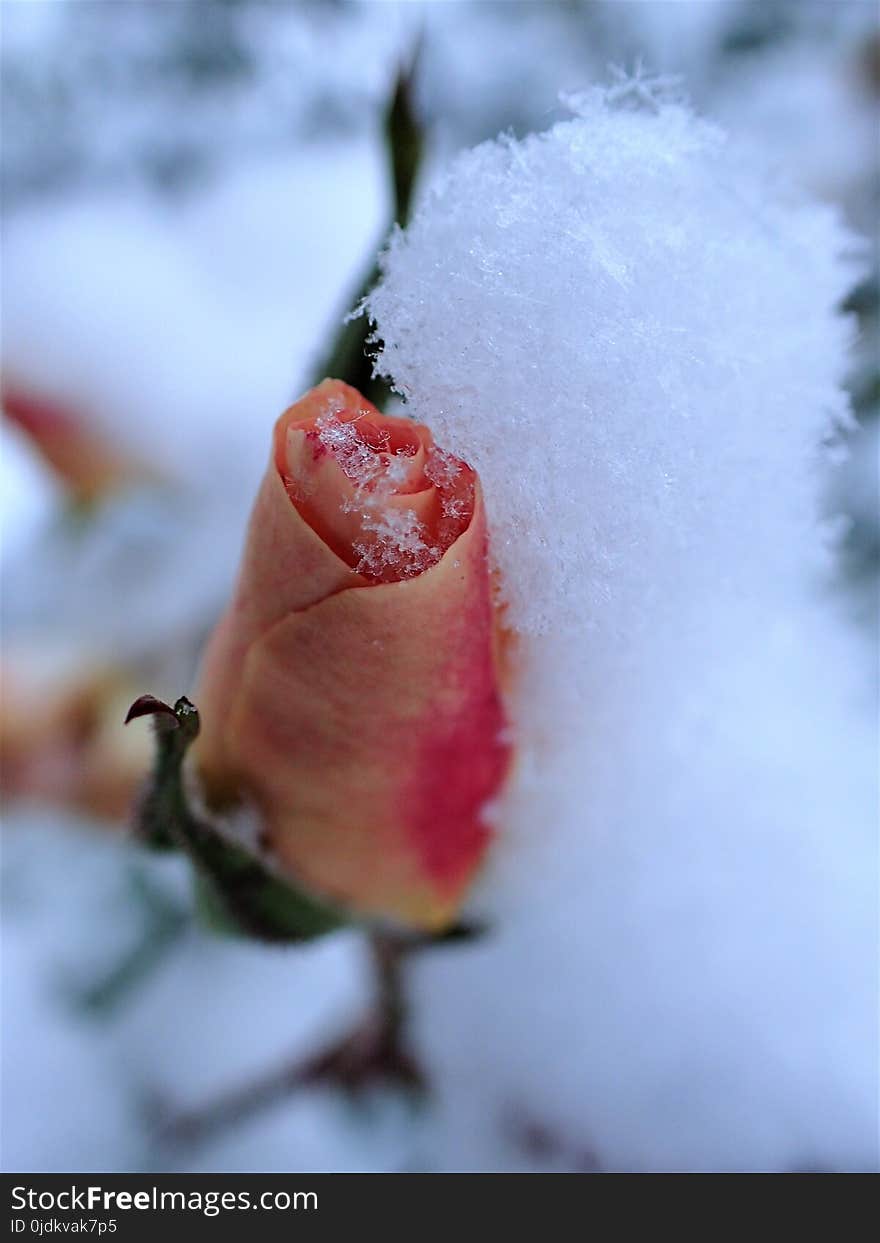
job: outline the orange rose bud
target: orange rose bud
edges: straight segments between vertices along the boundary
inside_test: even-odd
[[[133,695],[132,671],[108,667],[86,667],[67,676],[39,671],[23,652],[15,652],[17,669],[1,669],[3,690],[0,700],[0,792],[6,800],[32,802],[76,812],[110,824],[125,825],[131,815],[149,758],[149,738],[144,734],[123,736],[119,729],[120,714]]]
[[[483,812],[503,783],[511,759],[500,685],[498,632],[488,567],[486,518],[479,480],[468,465],[436,448],[429,429],[403,418],[385,416],[344,383],[326,380],[285,412],[275,425],[272,457],[254,507],[235,596],[208,644],[196,699],[203,723],[196,756],[208,803],[216,809],[247,797],[261,812],[265,845],[293,880],[315,895],[358,914],[385,916],[432,930],[451,922],[491,838]]]
[[[75,500],[89,503],[104,494],[148,476],[146,471],[115,448],[76,411],[53,399],[5,379],[0,396],[4,415],[25,434],[46,463],[59,478]]]

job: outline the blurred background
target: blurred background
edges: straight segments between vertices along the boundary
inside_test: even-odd
[[[876,462],[880,403],[876,237],[880,50],[875,5],[857,0],[527,0],[393,3],[389,0],[199,0],[6,0],[2,2],[2,469],[3,685],[2,1159],[6,1170],[390,1170],[454,1165],[454,1154],[438,1157],[428,1101],[417,1110],[376,1084],[354,1101],[329,1090],[286,1091],[282,1068],[345,1029],[368,998],[365,950],[356,933],[337,934],[303,950],[269,950],[205,932],[194,919],[187,870],[177,860],[143,855],[124,839],[129,807],[151,757],[146,729],[120,729],[127,704],[144,690],[172,700],[190,685],[199,650],[230,589],[248,510],[265,463],[270,426],[283,407],[327,371],[367,384],[361,323],[342,324],[373,276],[377,251],[455,151],[503,132],[542,131],[563,115],[559,93],[608,79],[609,65],[679,76],[695,107],[756,144],[785,175],[836,206],[873,247],[872,273],[847,299],[862,328],[849,382],[858,419],[845,465],[827,489],[828,514],[843,515],[839,582],[841,625],[873,627],[879,562]],[[549,1168],[546,1136],[534,1124],[518,1133],[516,1168]],[[208,1121],[189,1129],[168,1124],[193,1109]],[[211,1111],[231,1094],[243,1107]]]

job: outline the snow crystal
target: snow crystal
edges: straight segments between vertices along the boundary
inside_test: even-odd
[[[363,530],[374,537],[370,542],[356,543],[354,547],[360,559],[357,566],[358,571],[370,577],[383,577],[383,571],[392,570],[396,577],[412,577],[438,561],[442,550],[426,543],[424,527],[413,510],[378,510],[373,513],[366,508],[362,514]]]
[[[460,474],[461,470],[461,464],[455,457],[436,446],[432,446],[427,456],[427,461],[424,473],[427,479],[437,487],[443,489],[448,489]]]
[[[336,413],[328,412],[316,421],[316,430],[319,443],[332,454],[345,474],[355,485],[359,492],[378,487],[383,476],[387,479],[392,457],[375,451],[360,435],[356,423],[340,421]]]
[[[423,1050],[437,1075],[440,1123],[432,1158],[450,1169],[534,1166],[510,1138],[510,1117],[552,1136],[561,1166],[627,1169],[869,1167],[876,1159],[876,785],[867,657],[820,594],[831,559],[817,513],[827,448],[851,418],[840,386],[852,327],[835,309],[854,278],[853,246],[831,210],[803,200],[721,132],[641,77],[637,89],[579,95],[576,117],[519,143],[505,137],[460,155],[386,254],[383,281],[368,301],[379,345],[378,364],[441,444],[480,472],[507,623],[519,633],[520,667],[512,707],[519,762],[495,814],[500,844],[477,906],[500,930],[465,958],[425,961],[415,1016]]]

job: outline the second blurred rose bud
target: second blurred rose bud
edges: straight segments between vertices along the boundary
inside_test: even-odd
[[[210,641],[195,697],[203,723],[196,754],[207,801],[216,810],[246,801],[257,808],[263,828],[263,843],[293,880],[316,895],[358,914],[388,917],[436,930],[453,919],[490,841],[485,809],[502,787],[511,759],[502,692],[501,643],[490,583],[485,512],[478,477],[464,462],[438,449],[426,427],[381,413],[341,382],[325,381],[282,415],[275,427],[271,459],[254,507],[235,596]]]

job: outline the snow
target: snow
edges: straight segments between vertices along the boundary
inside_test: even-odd
[[[509,1117],[526,1118],[553,1137],[554,1161],[576,1169],[587,1151],[602,1170],[870,1168],[876,1157],[876,784],[872,690],[864,682],[865,652],[823,595],[830,559],[819,504],[823,444],[851,422],[841,384],[853,328],[835,309],[853,280],[852,242],[831,211],[810,204],[765,172],[760,161],[676,103],[637,107],[644,82],[615,108],[596,90],[577,100],[578,116],[535,138],[486,144],[460,157],[384,259],[384,281],[369,303],[382,344],[378,363],[441,442],[480,471],[507,622],[519,635],[520,667],[512,711],[519,752],[516,776],[495,815],[501,843],[474,910],[497,929],[483,946],[420,967],[418,1030],[442,1098],[433,1156],[441,1168],[507,1168],[517,1161]]]
[[[673,104],[654,112],[608,108],[597,94],[581,96],[582,117],[520,142],[489,143],[461,156],[408,231],[395,237],[385,262],[385,279],[368,303],[383,343],[377,366],[392,375],[414,418],[430,424],[439,442],[478,469],[488,494],[496,555],[515,627],[534,634],[588,622],[614,642],[677,609],[680,596],[699,587],[736,591],[792,577],[792,549],[801,546],[814,512],[814,446],[849,419],[840,383],[851,326],[832,312],[857,270],[838,258],[848,241],[828,210],[766,197],[760,179],[714,129]],[[777,531],[761,556],[747,556],[768,526]],[[731,564],[738,583],[721,581]]]
[[[381,239],[386,205],[380,154],[372,137],[263,161],[258,170],[239,170],[219,179],[208,196],[163,211],[149,195],[106,194],[77,198],[12,218],[5,246],[4,299],[7,311],[2,354],[10,374],[74,408],[117,445],[191,487],[236,484],[248,495],[265,462],[265,445],[259,436],[302,383],[314,352],[322,348],[325,326],[343,312],[353,274]],[[350,184],[352,199],[338,195],[339,179]],[[236,247],[224,251],[223,238],[234,235]]]
[[[139,939],[142,910],[133,899],[131,876],[136,868],[165,900],[188,908],[189,876],[182,862],[138,855],[120,838],[86,832],[84,826],[31,813],[7,825],[4,844],[3,1027],[3,1167],[8,1171],[180,1169],[211,1170],[367,1169],[399,1164],[403,1131],[392,1107],[374,1113],[375,1128],[349,1126],[341,1104],[326,1094],[308,1094],[255,1117],[239,1128],[221,1129],[196,1148],[157,1147],[151,1141],[157,1116],[198,1106],[338,1037],[362,1011],[367,996],[362,947],[357,936],[346,932],[304,949],[266,951],[263,947],[208,934],[190,925],[141,982],[104,1013],[90,1012],[77,1002],[78,993],[102,978]],[[34,1106],[52,1100],[52,1111]]]

